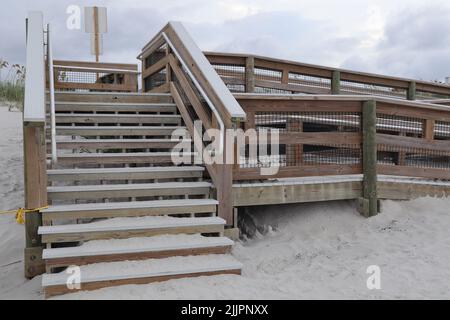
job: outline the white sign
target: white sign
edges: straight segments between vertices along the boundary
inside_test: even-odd
[[[106,7],[97,7],[98,25],[96,31],[95,12],[95,7],[85,7],[84,10],[85,28],[85,32],[87,33],[96,34],[94,33],[102,34],[107,33],[107,11]]]

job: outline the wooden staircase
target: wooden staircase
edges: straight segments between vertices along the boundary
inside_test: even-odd
[[[82,93],[69,91],[56,93],[56,144],[58,152],[57,165],[48,164],[47,177],[49,185],[47,191],[50,207],[42,212],[43,226],[37,231],[46,247],[43,253],[47,272],[43,277],[42,283],[47,297],[75,291],[66,286],[69,275],[65,268],[72,265],[79,266],[81,291],[123,284],[139,284],[184,277],[219,274],[240,274],[242,265],[229,254],[234,241],[223,236],[226,221],[216,216],[218,201],[211,197],[212,183],[203,179],[205,167],[188,164],[175,166],[172,161],[173,148],[182,140],[171,138],[172,131],[185,127],[170,94],[106,93]],[[47,151],[51,150],[51,137],[47,136]],[[182,142],[191,145],[191,141],[185,138]],[[182,155],[192,158],[193,152]]]

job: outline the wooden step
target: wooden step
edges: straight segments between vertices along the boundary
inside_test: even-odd
[[[131,260],[158,259],[174,256],[183,256],[211,254],[225,254],[230,252],[233,244],[233,241],[225,237],[206,237],[199,235],[163,235],[161,236],[123,239],[97,240],[85,242],[80,246],[74,247],[43,249],[43,255],[47,268],[64,267],[75,265],[79,266],[93,263]]]
[[[107,287],[129,284],[144,284],[188,277],[209,276],[221,274],[232,274],[241,275],[242,264],[230,255],[199,255],[201,256],[173,257],[162,259],[153,259],[138,261],[125,261],[95,264],[86,265],[80,267],[81,279],[80,290],[94,290]],[[45,274],[42,279],[42,284],[47,298],[53,296],[77,291],[75,290],[70,290],[67,285],[69,274],[64,271],[56,274]]]
[[[55,169],[47,170],[47,177],[49,181],[72,181],[81,180],[85,181],[108,180],[136,180],[159,179],[197,178],[203,177],[204,167],[196,166],[168,166],[166,167],[138,167],[116,168],[105,168],[83,169]]]
[[[163,215],[192,214],[201,213],[215,213],[218,204],[217,200],[211,199],[171,199],[169,200],[137,201],[127,202],[92,203],[88,204],[54,205],[42,211],[42,219],[45,224],[59,220],[68,220],[88,218],[104,218],[125,217]]]
[[[81,148],[89,150],[104,149],[171,149],[176,146],[183,147],[189,147],[192,141],[189,139],[178,140],[166,139],[73,139],[75,140],[57,141],[57,149],[74,149]],[[46,144],[50,144],[49,140]]]
[[[87,92],[55,91],[55,100],[58,102],[66,101],[64,102],[91,102],[114,103],[172,103],[173,100],[170,94],[164,93],[123,93],[113,92],[115,93],[107,92]]]
[[[180,153],[176,152],[135,152],[133,153],[84,153],[62,154],[58,155],[58,164],[62,164],[66,165],[71,164],[173,164],[173,156],[179,157],[183,156],[183,159],[190,159],[197,153],[189,152]]]
[[[72,127],[68,126],[56,126],[56,135],[84,136],[171,136],[174,131],[178,129],[185,129],[185,127],[179,126],[110,126],[76,126]]]
[[[117,198],[136,197],[165,196],[200,195],[206,195],[210,192],[211,184],[208,182],[163,182],[161,183],[148,183],[126,184],[85,185],[73,186],[64,186],[48,187],[47,192],[50,200],[64,200],[87,199]]]
[[[112,123],[117,124],[130,123],[135,124],[139,123],[148,124],[172,124],[176,125],[180,124],[181,120],[181,116],[179,115],[137,114],[68,114],[56,113],[56,124],[67,123],[86,123],[90,124],[101,123]]]
[[[109,239],[122,239],[136,237],[147,237],[165,234],[190,234],[203,233],[207,234],[218,233],[223,233],[224,230],[225,220],[218,217],[201,217],[181,218],[157,216],[146,216],[148,217],[126,218],[116,218],[84,224],[75,224],[48,226],[39,226],[38,233],[41,237],[43,243],[57,243]]]
[[[169,113],[173,114],[177,113],[177,108],[175,104],[171,103],[111,103],[89,102],[63,102],[59,101],[55,103],[55,108],[56,112],[116,112],[128,112]]]

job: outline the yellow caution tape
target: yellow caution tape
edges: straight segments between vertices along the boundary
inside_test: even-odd
[[[31,209],[20,208],[16,210],[8,210],[0,211],[0,215],[1,214],[15,213],[15,218],[17,223],[22,224],[25,222],[25,213],[29,212],[40,211],[44,209],[46,209],[50,206],[47,205],[42,207]]]

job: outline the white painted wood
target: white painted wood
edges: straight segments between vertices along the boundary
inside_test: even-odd
[[[141,173],[164,172],[187,172],[196,171],[201,172],[205,170],[204,167],[196,166],[171,166],[169,167],[142,167],[110,168],[104,168],[82,169],[55,169],[47,170],[47,175],[56,175],[60,174],[67,175],[90,174],[129,173]]]
[[[97,210],[98,211],[113,210],[111,209],[120,210],[134,210],[139,209],[162,208],[180,207],[199,206],[217,205],[219,201],[212,199],[173,199],[169,200],[140,201],[124,202],[118,202],[98,203],[82,204],[60,205],[54,205],[41,211],[44,215],[47,213],[61,213],[68,212],[66,213],[89,211]]]
[[[195,43],[184,27],[180,22],[172,21],[169,24],[179,38],[183,45],[189,52],[195,62],[196,66],[204,76],[213,88],[219,99],[223,104],[232,118],[243,120],[246,120],[246,115],[242,108],[231,93],[217,73],[206,58],[203,53]],[[142,51],[144,52],[153,45],[153,43],[160,41],[160,39],[162,32],[159,32],[157,37],[144,47]]]
[[[113,232],[120,231],[125,232],[131,230],[146,230],[166,228],[173,228],[199,226],[215,226],[225,225],[225,220],[218,217],[203,217],[179,218],[158,216],[156,217],[122,218],[116,218],[84,224],[72,224],[49,226],[41,226],[38,230],[38,234],[43,235],[70,234],[80,234],[92,232]]]
[[[113,280],[130,279],[176,275],[190,274],[194,273],[220,271],[241,269],[243,265],[230,255],[204,255],[200,256],[178,257],[173,257],[162,259],[152,259],[140,261],[126,261],[105,263],[93,264],[80,267],[82,276],[81,281],[84,283]],[[42,279],[42,287],[61,285],[65,285],[70,275],[64,272],[53,274],[45,274]]]
[[[28,122],[41,123],[45,122],[45,72],[44,49],[43,14],[39,11],[32,11],[28,12],[26,55],[25,95],[24,96],[24,114],[23,118],[24,122]]]
[[[52,166],[57,166],[57,157],[56,134],[56,127],[55,104],[54,83],[53,54],[52,50],[51,29],[50,24],[47,24],[47,54],[48,76],[49,90],[50,116],[51,138],[51,144]]]
[[[138,106],[148,107],[161,106],[171,106],[176,107],[176,104],[172,103],[163,103],[165,102],[157,103],[120,103],[116,102],[110,103],[112,102],[81,102],[59,101],[61,102],[56,101],[54,105],[61,105],[82,106],[106,106],[117,107]],[[95,94],[100,94],[100,92],[99,92]]]
[[[58,90],[54,92],[58,94],[77,95],[83,96],[86,95],[104,95],[125,96],[170,96],[170,93],[154,93],[134,92],[112,92],[114,93],[108,92],[86,92],[66,91],[62,91]]]
[[[100,191],[104,192],[111,191],[117,191],[124,190],[128,191],[135,190],[146,190],[169,189],[183,189],[206,188],[210,188],[212,183],[200,181],[202,182],[172,182],[150,183],[122,184],[98,185],[88,185],[66,186],[51,186],[47,188],[49,195],[57,193],[80,192],[93,192]]]
[[[168,251],[190,249],[220,247],[227,246],[231,246],[235,243],[227,237],[206,237],[199,235],[164,235],[162,236],[124,239],[102,240],[96,240],[87,242],[80,246],[74,247],[60,248],[44,249],[42,258],[46,260],[76,257],[86,257],[102,255],[115,255],[135,253]]]

